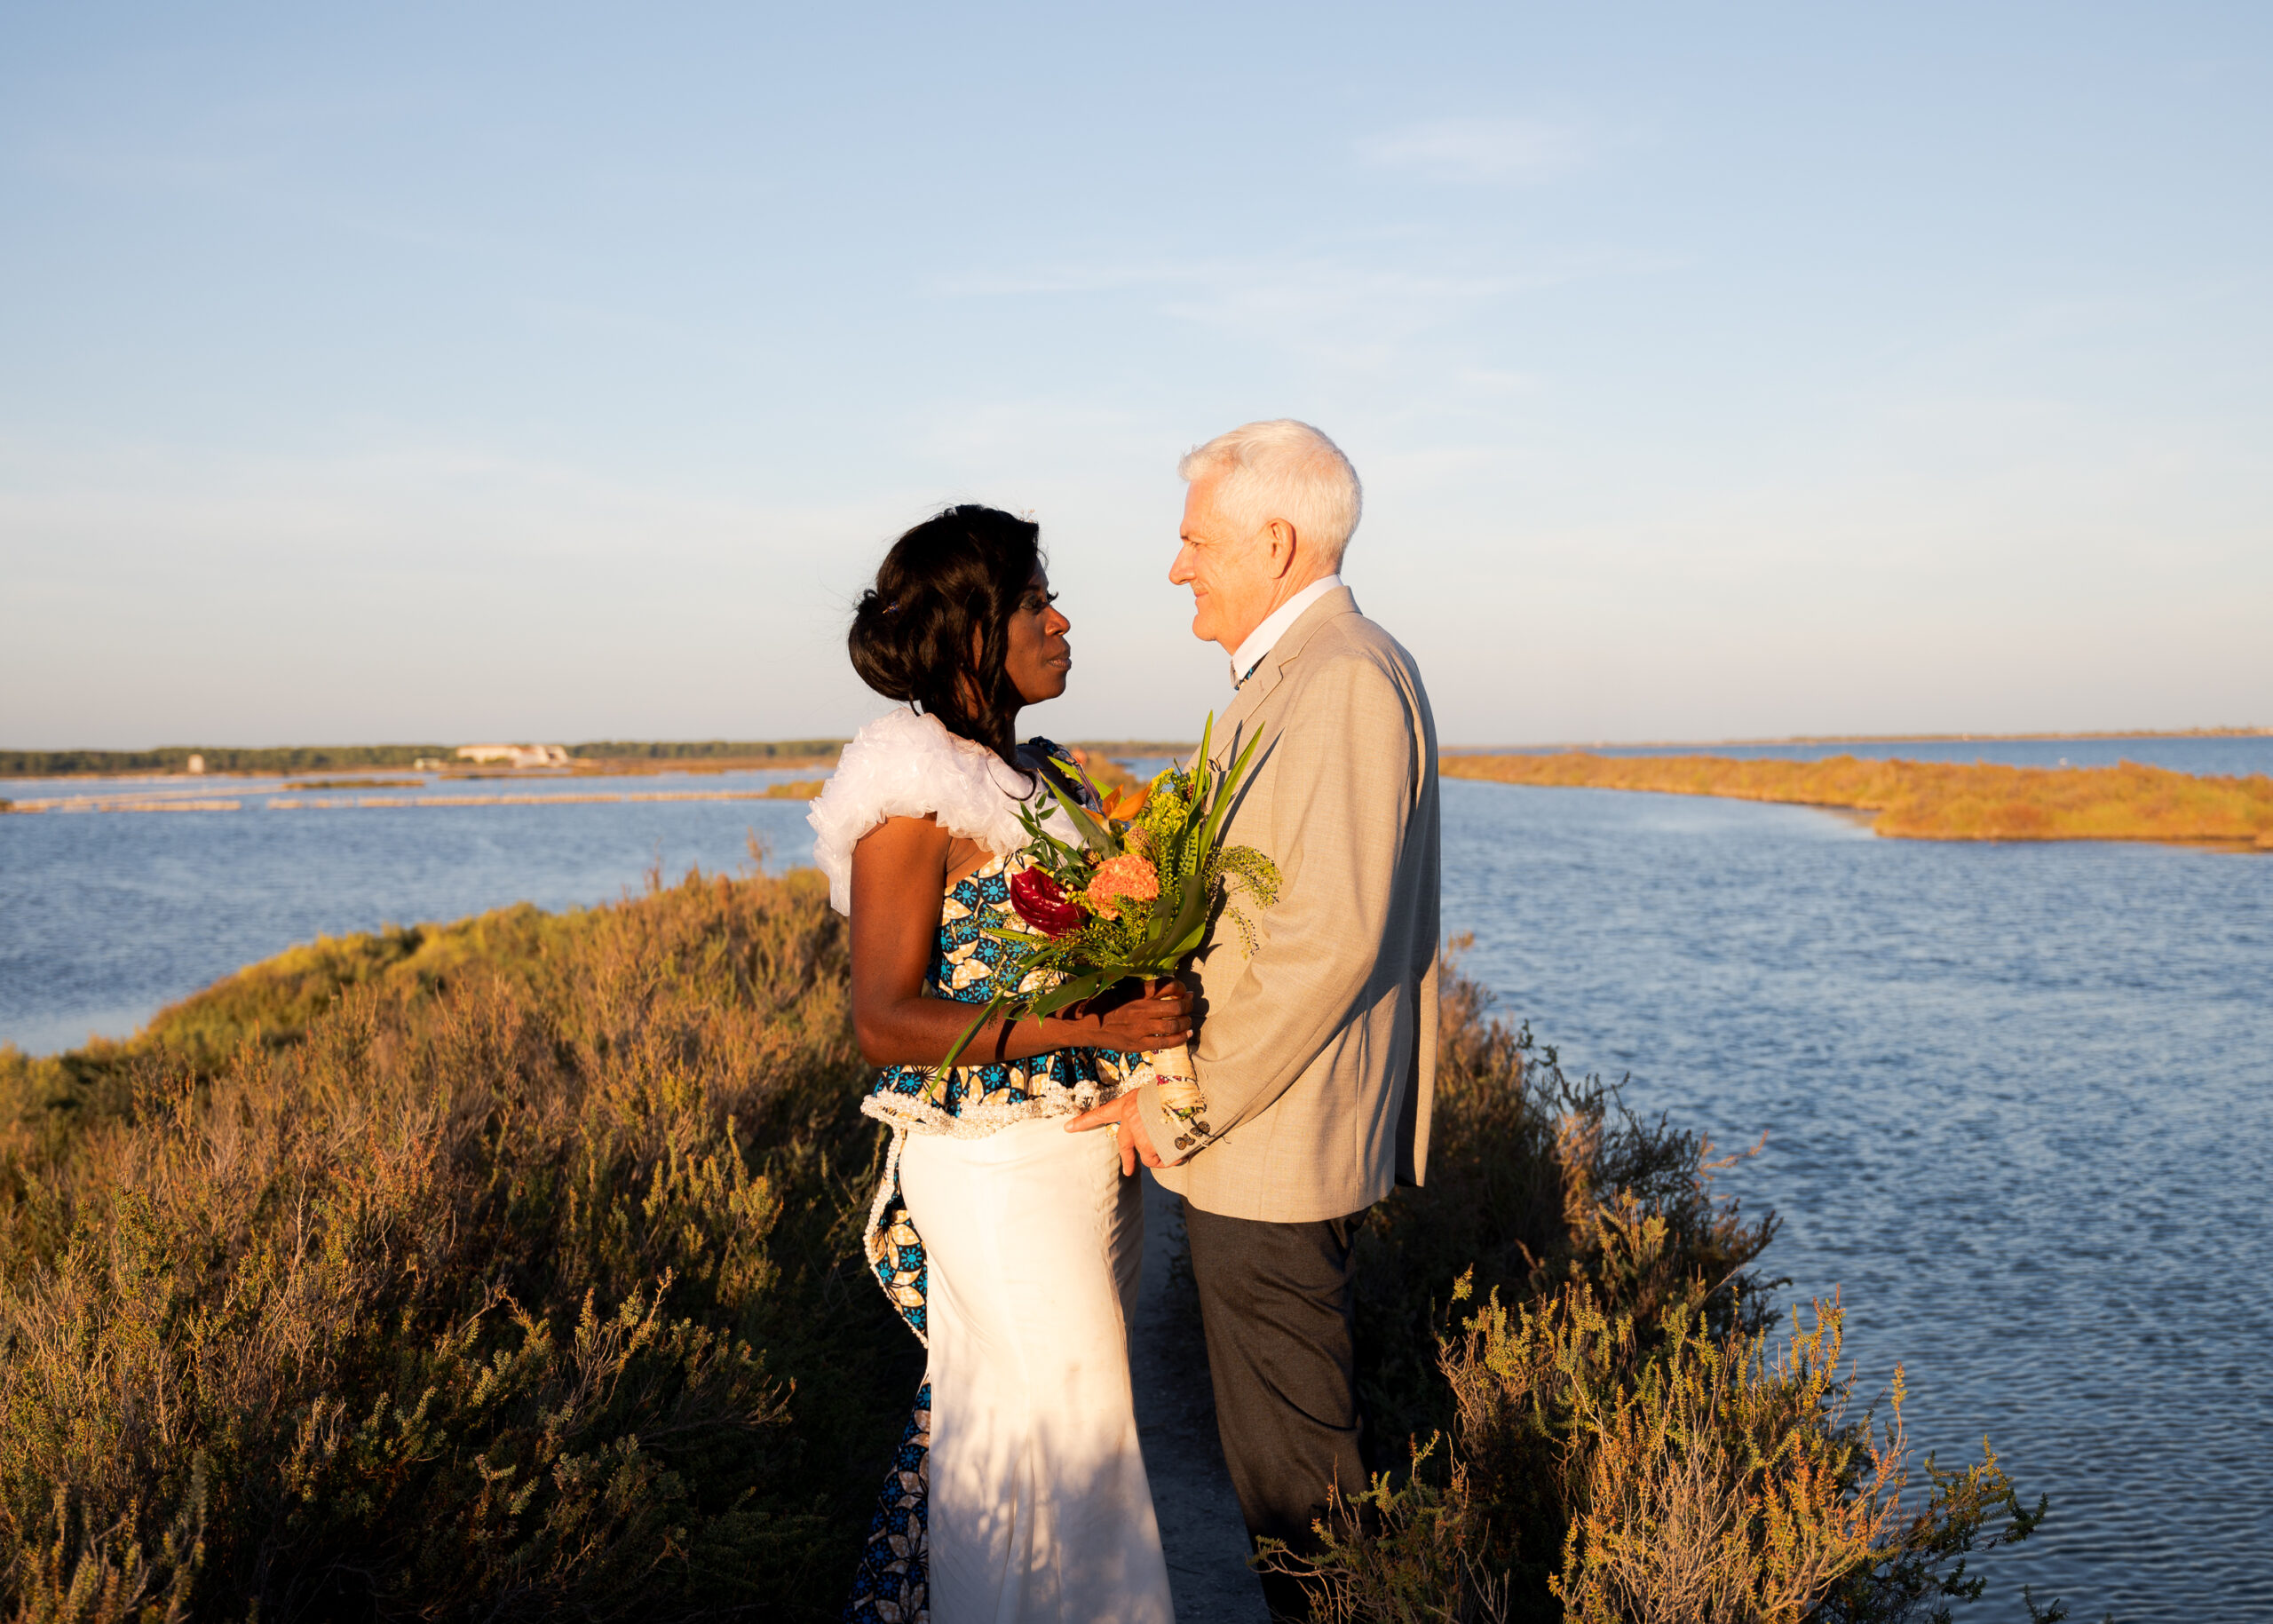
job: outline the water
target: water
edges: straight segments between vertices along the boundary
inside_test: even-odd
[[[1988,1435],[2024,1493],[2053,1496],[2054,1518],[2029,1546],[1987,1558],[1991,1600],[1962,1614],[1992,1624],[2023,1619],[2019,1584],[2069,1599],[2079,1620],[2273,1617],[2273,1288],[2266,1191],[2273,1149],[2273,858],[2127,844],[1972,845],[1878,840],[1839,813],[1711,799],[1445,782],[1446,929],[1476,933],[1468,965],[1579,1066],[1631,1074],[1629,1104],[1765,1150],[1730,1178],[1748,1206],[1774,1206],[1786,1224],[1766,1260],[1798,1295],[1841,1290],[1866,1390],[1907,1366],[1913,1441],[1960,1461]],[[299,939],[394,922],[449,918],[526,899],[555,908],[635,890],[649,867],[737,868],[754,834],[783,862],[809,850],[802,803],[755,801],[266,812],[263,788],[220,779],[196,788],[243,800],[238,812],[0,817],[0,1035],[36,1053],[135,1026],[159,1005]],[[2273,740],[1954,742],[1960,759],[2131,759],[2217,772],[2273,769]],[[562,781],[549,791],[748,788],[794,772]],[[447,794],[532,793],[525,781],[458,784]],[[8,785],[16,799],[91,787]]]
[[[1866,1390],[1906,1365],[1913,1438],[1955,1462],[1989,1437],[2024,1494],[2050,1493],[2055,1517],[2029,1545],[1987,1559],[1993,1599],[1971,1612],[1984,1621],[2023,1619],[2018,1584],[2069,1599],[2079,1620],[2273,1617],[2272,1245],[2263,1197],[2273,1167],[2273,858],[2114,844],[1981,845],[1881,840],[1836,813],[1701,798],[1445,782],[1445,927],[1476,933],[1469,967],[1578,1066],[1631,1075],[1628,1102],[1741,1146],[1770,1137],[1729,1188],[1786,1219],[1765,1262],[1793,1279],[1792,1296],[1842,1291]]]
[[[638,886],[651,867],[674,878],[691,866],[726,872],[748,866],[753,837],[780,862],[806,860],[811,843],[804,802],[752,800],[415,807],[410,797],[696,792],[757,788],[798,773],[776,771],[527,781],[463,780],[398,791],[290,790],[294,799],[396,799],[399,807],[268,811],[278,780],[202,780],[195,795],[241,800],[239,811],[0,816],[0,1039],[36,1054],[132,1033],[162,1005],[300,940],[396,923],[447,920],[526,900],[553,909],[606,900]],[[7,783],[12,800],[90,793],[89,780]],[[105,785],[106,793],[187,788],[178,779]]]

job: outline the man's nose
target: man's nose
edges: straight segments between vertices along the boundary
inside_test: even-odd
[[[1168,578],[1172,584],[1182,585],[1188,583],[1193,577],[1193,573],[1190,566],[1191,549],[1188,543],[1179,547],[1171,565]]]

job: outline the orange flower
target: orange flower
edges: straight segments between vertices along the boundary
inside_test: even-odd
[[[1108,860],[1099,866],[1083,895],[1098,915],[1107,919],[1118,919],[1118,899],[1124,898],[1133,901],[1148,902],[1159,897],[1159,877],[1152,862],[1138,855],[1126,854]]]
[[[1132,820],[1140,812],[1149,796],[1150,785],[1140,785],[1105,799],[1104,809],[1108,817],[1117,820],[1127,821]]]

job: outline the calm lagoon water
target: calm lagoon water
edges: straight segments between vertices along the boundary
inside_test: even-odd
[[[1766,1262],[1794,1279],[1787,1296],[1843,1293],[1850,1352],[1872,1391],[1905,1363],[1913,1441],[1960,1461],[1988,1435],[2026,1494],[2050,1493],[2055,1517],[2030,1546],[1991,1558],[1981,1624],[2023,1620],[2022,1581],[2087,1620],[2273,1618],[2273,857],[2125,844],[1965,845],[1879,840],[1838,813],[1708,799],[1453,782],[1445,784],[1446,929],[1476,935],[1467,964],[1577,1066],[1628,1076],[1627,1102],[1763,1153],[1729,1176],[1730,1189],[1786,1219]],[[755,835],[776,867],[809,850],[802,803],[745,801],[270,812],[240,780],[238,812],[0,817],[0,1037],[36,1053],[137,1026],[158,1006],[297,940],[395,922],[447,919],[523,899],[558,908],[636,891],[647,869],[740,868]],[[2273,770],[2273,740],[1964,742],[1957,759],[2128,758],[2208,772]],[[563,782],[564,791],[743,788],[792,773]],[[485,783],[451,791],[529,793],[535,785]]]
[[[43,813],[0,817],[0,1039],[37,1054],[134,1031],[159,1008],[244,965],[315,936],[456,918],[525,900],[551,910],[608,900],[640,886],[651,867],[675,879],[692,866],[730,872],[748,866],[752,838],[767,852],[769,868],[808,859],[804,802],[748,800],[268,811],[278,780],[203,780],[198,793],[241,801],[241,811],[151,813]],[[400,791],[290,790],[298,799],[745,790],[798,776],[794,771],[522,781],[469,780]],[[89,780],[5,784],[12,800],[88,793]],[[185,780],[166,779],[117,789],[181,788]]]
[[[2079,1620],[2273,1618],[2273,1231],[2264,1198],[2273,1174],[2273,857],[2111,844],[1977,845],[1882,840],[1835,813],[1718,800],[1450,781],[1445,785],[1446,928],[1476,933],[1469,966],[1578,1066],[1629,1077],[1627,1102],[1742,1147],[1768,1134],[1763,1153],[1729,1176],[1730,1189],[1786,1219],[1765,1262],[1793,1280],[1787,1298],[1841,1292],[1866,1391],[1905,1365],[1913,1439],[1957,1462],[1989,1437],[2024,1493],[2051,1494],[2055,1515],[2033,1541],[1986,1565],[1997,1597],[1972,1617],[2021,1620],[2018,1584],[2069,1599]]]

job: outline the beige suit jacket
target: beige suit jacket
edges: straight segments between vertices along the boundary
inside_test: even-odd
[[[1202,1018],[1193,1060],[1206,1108],[1189,1124],[1168,1115],[1152,1084],[1140,1091],[1140,1109],[1155,1148],[1175,1162],[1156,1171],[1162,1184],[1206,1212],[1252,1219],[1301,1223],[1354,1214],[1424,1174],[1437,1053],[1440,881],[1437,745],[1430,706],[1414,659],[1379,626],[1362,616],[1346,587],[1322,597],[1279,639],[1216,724],[1213,753],[1221,765],[1254,737],[1261,741],[1228,822],[1227,844],[1254,845],[1276,860],[1284,881],[1280,900],[1267,910],[1247,906],[1261,940],[1247,958],[1232,921],[1219,921],[1188,970]]]

